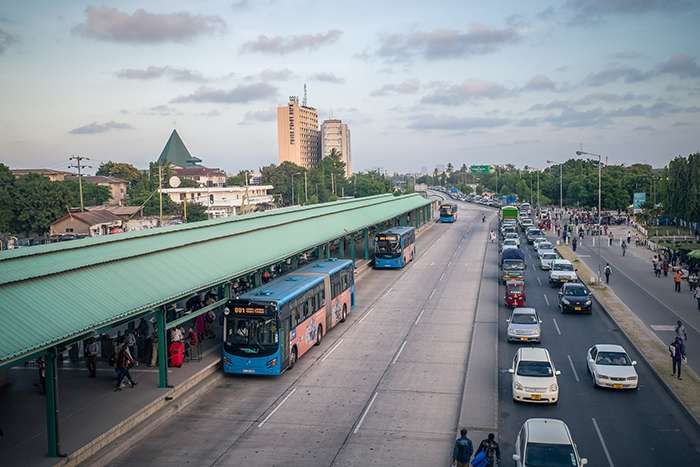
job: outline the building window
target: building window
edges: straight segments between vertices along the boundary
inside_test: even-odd
[[[74,229],[72,228],[66,228],[65,231],[66,233],[70,233],[74,232]]]

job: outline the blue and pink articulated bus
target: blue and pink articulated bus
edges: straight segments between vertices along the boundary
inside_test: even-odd
[[[439,212],[440,217],[439,218],[440,223],[454,223],[457,219],[458,205],[450,203],[445,203],[440,205]]]
[[[278,375],[293,367],[297,360],[315,345],[319,345],[324,335],[339,323],[344,322],[354,304],[354,270],[352,261],[344,259],[324,259],[316,261],[249,291],[229,301],[224,310],[223,368],[225,373],[237,374]]]
[[[375,269],[403,268],[409,262],[413,260],[415,253],[415,227],[394,227],[377,234],[375,238],[374,265]]]

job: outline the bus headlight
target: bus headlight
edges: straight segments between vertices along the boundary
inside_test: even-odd
[[[277,360],[276,358],[272,358],[274,359],[270,360],[266,363],[266,367],[269,368],[271,368],[275,366],[277,362]]]

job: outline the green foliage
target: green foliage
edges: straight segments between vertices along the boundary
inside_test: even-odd
[[[0,163],[0,232],[11,232],[14,219],[14,214],[13,210],[15,190],[15,178],[8,167]]]
[[[28,174],[17,179],[14,184],[13,200],[13,218],[10,225],[10,232],[27,235],[47,233],[49,229],[50,223],[68,212],[71,202],[72,194],[63,184],[52,182],[47,178],[36,174]]]
[[[132,165],[127,163],[123,163],[108,161],[101,164],[97,170],[96,175],[111,176],[119,178],[127,181],[131,184],[136,182],[142,177],[141,171]]]
[[[111,192],[108,186],[102,186],[92,183],[87,183],[83,182],[83,198],[85,206],[96,206],[105,204],[111,199]],[[80,206],[80,191],[79,182],[76,180],[67,180],[69,181],[57,182],[52,182],[58,185],[64,187],[70,196],[70,206]]]
[[[249,179],[251,172],[248,170],[240,170],[237,175],[226,178],[226,186],[246,186],[246,176]]]
[[[206,206],[196,203],[191,202],[187,202],[187,222],[194,222],[198,221],[207,220],[208,216],[206,213]]]
[[[196,188],[200,186],[200,184],[194,180],[190,179],[182,178],[180,180],[180,185],[177,187],[182,188]]]

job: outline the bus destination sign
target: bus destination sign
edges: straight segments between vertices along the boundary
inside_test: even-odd
[[[257,315],[261,315],[265,314],[265,307],[261,306],[234,306],[234,314]]]

